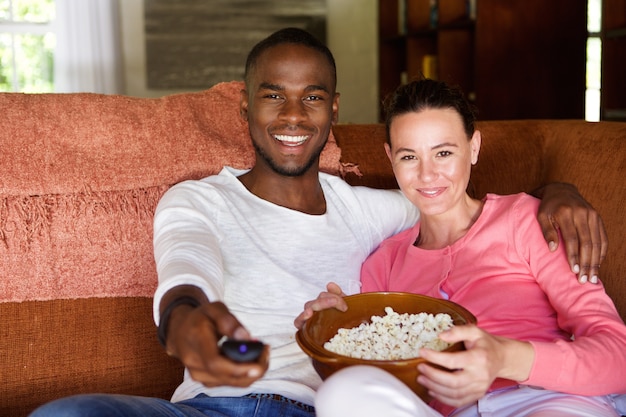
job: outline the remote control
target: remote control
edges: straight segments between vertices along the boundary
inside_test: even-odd
[[[228,339],[221,344],[220,349],[223,355],[236,362],[252,362],[257,360],[263,351],[264,347],[264,343],[257,341],[243,341]]]

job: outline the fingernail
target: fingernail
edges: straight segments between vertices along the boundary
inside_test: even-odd
[[[588,279],[587,275],[583,275],[579,277],[579,282],[582,284],[586,283]]]
[[[255,368],[248,370],[247,376],[253,378],[259,377],[261,374],[260,370]]]
[[[591,283],[596,284],[598,283],[598,277],[595,275],[591,277],[590,280]]]
[[[573,267],[573,271],[576,275],[577,274],[580,272],[580,268],[578,264],[575,264]]]
[[[556,250],[557,246],[555,242],[554,241],[550,241],[549,243],[549,247],[550,251],[552,251]]]
[[[250,337],[248,333],[247,330],[241,327],[238,327],[233,333],[234,338],[237,340],[244,340]]]

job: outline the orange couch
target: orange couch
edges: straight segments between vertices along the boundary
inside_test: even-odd
[[[74,393],[103,392],[169,397],[182,378],[182,366],[166,356],[157,341],[151,314],[151,295],[157,285],[152,250],[152,213],[161,194],[174,183],[215,173],[225,164],[245,168],[254,163],[246,127],[238,118],[238,83],[224,83],[204,92],[172,95],[154,100],[92,94],[0,94],[0,167],[0,350],[0,416],[22,417],[44,402]],[[626,318],[626,285],[622,271],[626,271],[626,184],[626,123],[543,120],[480,122],[484,146],[471,180],[477,194],[528,191],[548,181],[573,182],[602,215],[608,230],[611,247],[600,278]],[[383,150],[384,132],[383,125],[337,125],[322,158],[322,170],[344,176],[351,184],[395,188],[396,184]]]

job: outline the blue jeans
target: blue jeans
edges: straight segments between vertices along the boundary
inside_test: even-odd
[[[136,396],[101,394],[87,394],[67,397],[45,404],[34,411],[29,417],[275,417],[279,416],[294,417],[314,417],[315,413],[312,408],[287,399],[267,398],[273,396],[258,394],[260,398],[242,397],[211,397],[201,394],[195,398],[175,403],[162,399]]]

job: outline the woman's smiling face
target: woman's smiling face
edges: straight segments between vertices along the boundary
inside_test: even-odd
[[[464,128],[461,117],[457,111],[451,108],[429,108],[416,112],[409,112],[394,117],[389,130],[391,145],[386,144],[385,148],[400,188],[408,199],[418,207],[423,216],[443,214],[453,209],[467,196],[466,189],[469,181],[472,164],[476,163],[480,147],[480,134],[477,130],[469,140]]]

